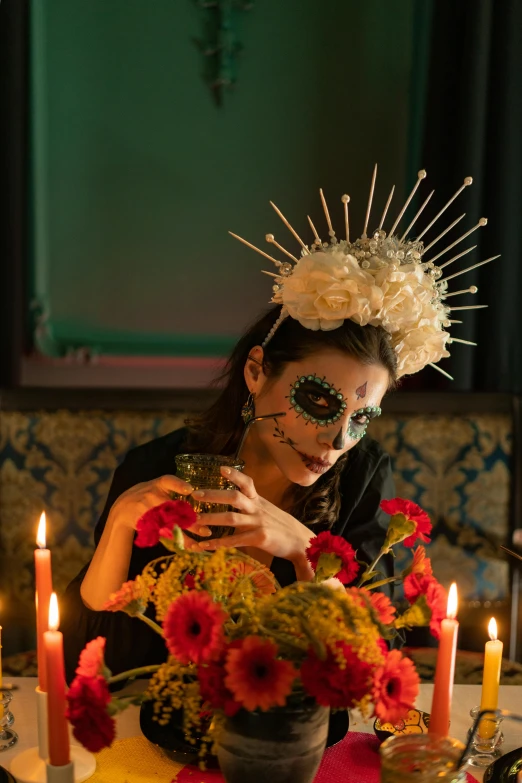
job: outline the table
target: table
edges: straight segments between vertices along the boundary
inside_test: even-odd
[[[11,706],[15,719],[14,728],[20,736],[16,747],[0,754],[0,765],[9,768],[10,760],[20,751],[37,745],[36,708],[35,689],[37,682],[35,678],[12,678],[8,680],[20,689],[14,691]],[[464,742],[471,721],[468,711],[480,702],[481,685],[455,685],[451,721],[451,734]],[[132,706],[117,717],[117,738],[123,738],[141,735],[139,725],[139,708]],[[503,708],[522,712],[522,686],[500,686],[499,705]],[[522,746],[522,724],[506,720],[503,725],[503,730],[505,739],[503,749],[505,753]],[[420,691],[416,706],[426,712],[430,711],[433,688],[432,684],[422,684]],[[349,727],[357,732],[373,733],[373,722],[364,723],[359,715],[352,713]],[[138,681],[131,686],[133,691],[144,689],[145,681]],[[483,779],[480,770],[472,767],[471,772],[478,780]],[[126,693],[129,689],[119,692]]]

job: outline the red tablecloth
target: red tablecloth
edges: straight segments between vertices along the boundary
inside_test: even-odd
[[[349,732],[341,742],[326,751],[315,779],[314,783],[379,783],[380,775],[379,752],[379,742],[375,736],[365,733]],[[224,779],[219,771],[211,771],[201,772],[195,768],[187,766],[179,772],[174,780],[178,783],[224,783]],[[476,783],[475,778],[468,774],[467,783]]]

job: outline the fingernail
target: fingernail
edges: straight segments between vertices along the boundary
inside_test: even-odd
[[[198,527],[196,532],[200,535],[207,536],[211,534],[211,530],[207,527],[203,525]]]
[[[226,475],[230,475],[231,474],[231,470],[229,467],[223,466],[221,468],[222,472]]]
[[[205,492],[202,490],[197,490],[192,492],[194,498],[202,498],[205,496]]]

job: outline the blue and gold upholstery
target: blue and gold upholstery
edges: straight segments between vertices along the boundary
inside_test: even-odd
[[[92,554],[93,528],[105,502],[113,471],[130,448],[181,426],[186,415],[157,412],[77,411],[64,410],[41,412],[0,411],[0,614],[4,628],[5,653],[31,648],[34,644],[34,595],[33,554],[38,517],[44,508],[48,514],[48,543],[52,550],[54,585],[59,593]],[[511,474],[512,424],[510,414],[428,415],[412,414],[386,415],[371,424],[371,433],[392,456],[398,495],[413,499],[430,513],[436,529],[429,551],[437,577],[446,585],[457,575],[462,599],[492,601],[504,599],[509,595],[507,563],[498,557],[498,544],[508,541]]]

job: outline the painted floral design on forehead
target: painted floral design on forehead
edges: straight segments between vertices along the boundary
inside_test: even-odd
[[[381,415],[382,411],[379,406],[372,406],[370,405],[355,411],[350,415],[348,429],[348,435],[353,439],[361,439],[366,433],[367,426],[372,419]]]
[[[325,377],[321,378],[315,375],[299,376],[291,386],[289,398],[290,404],[294,409],[298,416],[302,416],[306,421],[319,426],[329,426],[340,419],[344,414],[347,407],[346,399],[340,391],[326,381]]]

